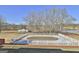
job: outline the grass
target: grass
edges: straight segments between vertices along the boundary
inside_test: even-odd
[[[75,39],[79,40],[79,34],[64,34]]]
[[[0,34],[0,38],[5,39],[5,43],[10,43],[12,38],[13,38],[23,35],[25,33],[19,33],[15,31],[2,31]],[[26,34],[31,35],[42,34],[42,35],[46,33],[28,33]]]
[[[18,33],[6,32],[7,33],[2,32],[1,34],[0,32],[0,38],[5,39],[5,43],[10,43],[12,38],[18,37],[19,36],[23,34],[24,33]]]

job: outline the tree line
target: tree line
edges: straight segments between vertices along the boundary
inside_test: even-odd
[[[69,24],[73,23],[76,19],[70,15],[68,13],[66,9],[56,8],[52,8],[50,9],[46,9],[38,12],[34,11],[30,12],[26,17],[24,17],[23,21],[26,22],[28,28],[27,29],[32,31],[35,32],[58,32],[63,31],[64,24]],[[1,17],[0,15],[0,33],[1,31],[2,26],[8,24],[2,15]],[[25,25],[24,27],[22,25],[19,26],[22,26],[22,28],[25,28],[26,29]],[[17,26],[16,27],[14,23],[13,27],[16,28]],[[10,25],[10,24],[9,23],[9,25]]]
[[[72,17],[72,16],[67,13],[66,9],[55,8],[51,8],[53,9],[43,10],[39,12],[36,12],[34,11],[29,14],[26,18],[25,16],[25,19],[26,23],[28,19],[28,26],[29,30],[31,30],[35,32],[37,31],[38,32],[58,32],[62,31],[64,26],[62,25],[66,24],[70,24],[74,22],[73,21],[77,20],[76,19]]]

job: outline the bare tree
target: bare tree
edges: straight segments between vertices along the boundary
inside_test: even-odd
[[[3,24],[4,25],[7,24],[3,16],[0,16],[0,33],[2,29]]]
[[[26,21],[26,19],[30,21],[29,22],[28,24],[31,28],[33,31],[33,29],[36,30],[43,31],[41,30],[52,32],[62,31],[63,29],[63,24],[67,24],[68,22],[71,23],[74,21],[72,20],[76,20],[74,18],[67,13],[66,9],[52,8],[54,9],[44,10],[43,11],[36,13],[38,12],[33,12],[26,17],[25,19]]]

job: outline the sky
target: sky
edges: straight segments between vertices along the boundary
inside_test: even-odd
[[[35,11],[40,12],[38,11],[48,9],[55,8],[65,8],[67,10],[68,14],[74,17],[77,21],[75,21],[75,23],[79,23],[79,5],[0,5],[0,15],[4,16],[8,23],[13,24],[19,24],[24,23],[23,18],[28,15],[31,11]]]

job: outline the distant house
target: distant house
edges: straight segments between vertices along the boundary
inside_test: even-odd
[[[29,32],[29,31],[25,29],[22,29],[18,30],[18,32]]]

